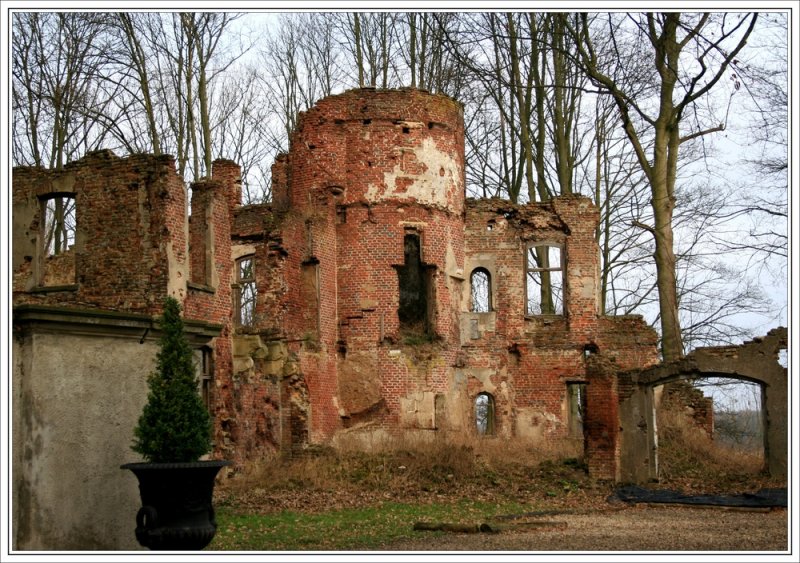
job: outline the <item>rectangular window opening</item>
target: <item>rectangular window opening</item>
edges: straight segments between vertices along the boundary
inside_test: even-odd
[[[235,310],[237,326],[253,326],[255,319],[255,312],[257,291],[255,279],[254,264],[254,256],[240,258],[236,263],[236,306]]]
[[[190,280],[194,283],[206,286],[210,286],[212,282],[211,276],[214,266],[212,231],[210,226],[213,222],[213,211],[208,191],[197,184],[192,191],[189,220],[190,236],[189,244],[190,250]]]
[[[302,288],[301,297],[306,306],[306,317],[308,330],[312,332],[314,338],[318,339],[320,335],[321,324],[320,295],[320,268],[319,261],[314,259],[305,262],[301,265],[302,271]]]
[[[582,440],[583,438],[585,413],[586,411],[586,384],[582,382],[567,383],[568,426],[570,438]]]
[[[76,206],[75,197],[68,195],[58,195],[42,200],[41,253],[43,260],[41,264],[40,285],[49,286],[71,285],[76,283],[75,255],[74,244],[75,246],[77,224],[76,217]]]
[[[529,247],[526,253],[526,315],[564,315],[563,299],[564,295],[562,254],[560,246],[545,244],[537,244]]]
[[[204,404],[210,413],[212,412],[212,393],[213,371],[213,352],[211,348],[204,347],[199,350],[198,372],[198,390]]]

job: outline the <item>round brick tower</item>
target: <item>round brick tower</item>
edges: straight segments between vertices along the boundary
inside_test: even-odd
[[[297,216],[294,236],[305,244],[297,271],[306,270],[297,287],[316,285],[316,318],[307,312],[309,294],[296,293],[307,313],[295,323],[298,329],[316,330],[322,350],[327,350],[336,364],[313,368],[329,373],[318,380],[323,397],[328,392],[339,398],[335,409],[325,405],[315,406],[311,432],[325,409],[331,413],[327,426],[352,419],[381,405],[383,419],[396,426],[407,397],[425,394],[431,405],[430,420],[404,422],[422,428],[433,426],[433,395],[445,392],[459,344],[458,307],[463,289],[465,184],[463,110],[461,104],[448,97],[414,89],[380,90],[365,88],[326,98],[301,115],[289,151],[288,212]],[[404,345],[435,342],[442,361],[428,366],[413,366],[397,359]],[[317,428],[325,436],[332,430]]]

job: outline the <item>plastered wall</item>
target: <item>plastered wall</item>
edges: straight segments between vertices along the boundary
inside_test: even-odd
[[[137,482],[133,475],[118,468],[120,464],[139,459],[130,449],[133,428],[146,399],[146,375],[153,369],[156,346],[152,339],[140,344],[137,338],[34,332],[15,336],[13,343],[14,366],[12,383],[14,394],[13,507],[13,547],[22,550],[51,550],[140,549],[133,534],[136,512],[140,505]]]

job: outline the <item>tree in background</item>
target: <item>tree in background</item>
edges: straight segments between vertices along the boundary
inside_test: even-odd
[[[724,76],[746,43],[757,21],[757,14],[684,14],[673,12],[657,14],[604,15],[591,22],[584,13],[577,25],[567,24],[578,49],[577,62],[590,79],[613,98],[621,117],[624,130],[635,151],[639,165],[646,175],[650,189],[654,224],[648,228],[654,239],[661,329],[662,356],[666,360],[676,359],[684,354],[680,323],[674,247],[673,216],[677,200],[675,190],[681,145],[724,129],[724,123],[716,113],[704,114],[708,107],[702,103],[711,91]],[[644,142],[645,137],[652,137],[652,150],[646,151]],[[602,29],[605,43],[598,44],[596,39]],[[691,130],[682,133],[681,124]]]
[[[104,91],[100,86],[103,75],[107,42],[104,33],[104,14],[76,12],[62,13],[33,12],[14,14],[14,31],[12,38],[13,157],[16,163],[60,169],[70,160],[102,145],[107,134],[102,125],[102,118],[115,91]]]
[[[57,167],[97,147],[124,153],[149,152],[175,155],[178,171],[187,183],[207,175],[211,158],[231,158],[242,165],[244,203],[261,203],[269,200],[270,168],[275,154],[286,151],[298,116],[321,98],[359,85],[391,88],[413,86],[452,96],[464,103],[467,191],[477,197],[501,197],[522,203],[574,192],[592,196],[602,215],[596,235],[602,251],[602,310],[610,314],[641,313],[663,330],[665,358],[700,344],[729,344],[748,336],[736,313],[774,311],[753,277],[767,274],[784,283],[786,254],[786,19],[781,15],[707,14],[411,13],[297,13],[276,15],[264,29],[247,30],[252,17],[209,13],[48,14],[14,13],[12,155],[14,163]],[[742,146],[721,166],[721,135],[708,135],[716,130]],[[726,112],[752,121],[753,128],[735,137]],[[769,55],[742,46],[753,29]],[[727,171],[746,161],[752,176],[731,179]]]

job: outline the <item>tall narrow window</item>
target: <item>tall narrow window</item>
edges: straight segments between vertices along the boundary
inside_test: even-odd
[[[75,254],[73,250],[76,236],[76,212],[75,197],[68,195],[55,195],[42,200],[41,214],[42,220],[40,229],[41,251],[41,258],[38,283],[43,286],[52,286],[71,285],[76,283]]]
[[[586,410],[586,383],[567,383],[568,424],[570,436],[577,438],[583,437],[584,418]]]
[[[44,200],[44,247],[46,257],[62,254],[71,248],[75,241],[76,220],[75,215],[75,199],[70,196],[57,196]]]
[[[477,395],[474,404],[474,408],[477,434],[482,435],[493,435],[495,426],[494,422],[495,416],[494,399],[491,394],[483,392]]]
[[[213,378],[213,350],[207,347],[204,347],[199,350],[200,355],[199,362],[198,386],[201,397],[207,409],[211,412],[211,393]]]
[[[491,277],[488,271],[483,268],[476,268],[472,273],[470,277],[471,299],[471,312],[482,313],[490,312],[492,310],[491,295]]]
[[[321,326],[320,293],[320,265],[317,259],[313,258],[302,263],[301,268],[301,298],[306,310],[309,315],[308,319],[313,321],[313,326],[307,326],[306,329],[313,330],[317,338],[319,338]]]
[[[236,300],[235,305],[236,321],[239,326],[251,326],[254,322],[257,289],[256,288],[254,268],[254,256],[249,256],[238,259],[236,263]]]
[[[411,233],[404,236],[404,265],[396,267],[398,273],[399,287],[399,300],[398,317],[402,328],[425,334],[428,328],[427,303],[428,288],[425,273],[425,266],[421,259],[421,251],[420,238],[418,234]]]
[[[526,255],[526,315],[560,315],[564,314],[563,305],[563,271],[561,247],[544,243],[528,247]]]

